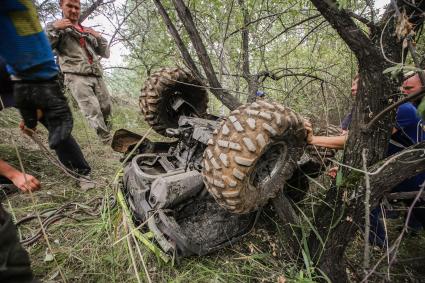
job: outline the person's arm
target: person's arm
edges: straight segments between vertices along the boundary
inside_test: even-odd
[[[34,176],[27,174],[25,174],[21,172],[4,161],[0,159],[0,175],[1,175],[12,181],[14,185],[24,192],[29,191],[34,191],[40,188],[40,183]]]
[[[54,49],[56,48],[60,40],[60,31],[54,27],[53,23],[49,23],[46,25],[45,32],[51,45],[51,48]]]
[[[408,102],[399,106],[397,110],[396,117],[396,128],[398,129],[402,129],[406,128],[410,126],[414,126],[414,127],[419,123],[421,119],[420,118],[417,114],[417,109],[412,103]]]
[[[311,123],[305,120],[304,125],[304,126],[307,132],[307,143],[312,145],[324,147],[332,149],[343,149],[347,140],[348,136],[348,130],[346,134],[338,136],[315,136],[313,135],[313,131]]]
[[[97,38],[98,46],[96,50],[99,55],[104,58],[109,58],[110,56],[110,50],[108,42],[105,38],[101,36],[100,38]]]
[[[109,58],[110,56],[110,51],[108,42],[100,33],[96,31],[92,28],[85,28],[85,31],[89,33],[96,38],[97,43],[97,47],[95,49],[96,53],[100,56],[104,58]]]
[[[343,149],[347,140],[348,135],[342,135],[340,136],[311,136],[311,139],[307,141],[309,144],[317,146],[325,147],[331,149]]]
[[[51,45],[52,49],[56,48],[60,41],[61,35],[62,34],[64,29],[68,28],[73,26],[69,19],[62,19],[52,22],[48,23],[46,26],[45,31]]]

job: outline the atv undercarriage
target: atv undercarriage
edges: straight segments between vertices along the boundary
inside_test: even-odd
[[[303,179],[302,185],[307,185],[302,191],[286,192],[295,199],[302,197],[309,185],[305,175],[317,171],[317,166],[309,160],[300,161],[305,145],[305,132],[302,118],[288,108],[274,102],[258,101],[248,105],[244,105],[231,112],[227,118],[219,118],[205,113],[207,100],[205,91],[201,87],[197,88],[193,85],[202,85],[189,74],[179,69],[163,69],[149,78],[142,92],[140,105],[148,123],[158,132],[176,140],[172,142],[153,142],[146,138],[134,149],[143,137],[125,130],[119,130],[115,133],[112,146],[115,150],[126,154],[134,152],[125,165],[122,186],[123,191],[136,222],[141,223],[146,222],[148,228],[154,235],[156,242],[164,252],[177,256],[202,255],[209,253],[232,243],[244,236],[253,227],[259,213],[260,208],[282,191],[285,184],[297,185]],[[297,180],[291,179],[294,174]],[[192,91],[189,96],[187,91]],[[186,83],[190,85],[188,90]]]
[[[179,126],[178,141],[167,143],[155,143],[146,139],[136,151],[135,156],[124,166],[123,189],[130,208],[138,222],[146,222],[149,230],[153,232],[156,241],[164,252],[177,256],[202,255],[212,252],[234,242],[248,232],[253,226],[256,214],[255,212],[241,215],[232,213],[220,206],[206,190],[200,170],[202,169],[202,155],[208,141],[204,135],[211,135],[218,122],[181,116]],[[123,137],[125,132],[121,130],[116,133],[114,140],[115,145],[121,142],[119,137]]]

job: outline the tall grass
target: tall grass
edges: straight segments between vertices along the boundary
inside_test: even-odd
[[[121,209],[117,206],[111,209],[106,208],[98,218],[80,216],[76,219],[64,219],[52,225],[47,231],[57,264],[46,256],[46,244],[42,239],[28,248],[35,275],[44,281],[60,281],[58,267],[62,269],[68,282],[137,282],[137,277],[143,282],[230,282],[311,282],[323,279],[323,275],[315,268],[307,249],[303,249],[304,268],[300,268],[287,257],[282,244],[285,240],[280,232],[279,222],[272,212],[264,213],[253,232],[236,244],[208,256],[187,258],[175,265],[163,263],[142,245],[129,236]],[[41,151],[28,139],[20,135],[17,125],[20,116],[14,111],[0,113],[0,157],[17,166],[17,161],[13,146],[8,142],[12,137],[16,140],[27,172],[36,176],[42,181],[43,189],[35,193],[36,205],[32,205],[28,196],[23,194],[16,194],[9,197],[6,206],[19,219],[31,213],[36,209],[40,211],[49,208],[55,208],[67,202],[77,202],[84,203],[96,197],[103,196],[106,202],[109,195],[114,193],[111,183],[120,164],[119,160],[121,156],[102,144],[79,112],[74,112],[75,125],[73,134],[79,142],[93,170],[93,178],[104,185],[86,192],[79,190],[74,181],[66,176],[46,159]],[[126,128],[141,134],[148,128],[139,114],[139,109],[130,105],[115,105],[113,115],[113,129]],[[312,215],[303,215],[305,232],[299,241],[301,245],[305,244],[306,238],[314,229],[310,219]],[[21,233],[25,238],[38,228],[36,222],[22,226]],[[354,248],[350,255],[350,260],[356,264],[357,256]],[[421,234],[419,239],[424,243],[419,250],[425,248],[425,236]],[[161,136],[154,134],[148,138],[160,140]],[[40,129],[42,137],[46,138],[46,131]],[[317,201],[317,195],[312,195],[311,202]],[[408,246],[401,253],[413,249]],[[128,240],[118,241],[128,236]]]

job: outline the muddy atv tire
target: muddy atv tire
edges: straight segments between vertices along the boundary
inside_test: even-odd
[[[179,117],[183,115],[188,116],[200,117],[201,118],[205,116],[208,102],[208,96],[206,90],[199,86],[202,84],[189,73],[179,68],[164,68],[152,74],[148,79],[147,79],[141,92],[139,104],[146,121],[157,133],[164,135],[167,128],[177,128]],[[181,98],[187,103],[193,107],[183,107],[177,111],[172,106],[177,98]]]
[[[204,182],[208,190],[220,205],[235,213],[248,213],[266,204],[268,200],[276,196],[277,192],[284,186],[284,182],[292,176],[297,161],[302,154],[305,146],[306,133],[303,123],[303,118],[298,115],[288,108],[274,102],[258,101],[251,104],[243,105],[230,113],[229,117],[222,122],[220,128],[215,131],[212,138],[208,142],[208,146],[204,153],[203,172]]]

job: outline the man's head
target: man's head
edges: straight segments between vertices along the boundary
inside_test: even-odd
[[[351,91],[352,96],[355,97],[357,94],[358,88],[359,78],[360,78],[358,73],[354,78],[352,82]]]
[[[406,95],[409,95],[419,90],[422,86],[420,79],[418,74],[416,74],[410,77],[405,80],[404,81],[401,88],[402,93]]]
[[[80,0],[60,0],[60,6],[62,10],[64,18],[69,20],[74,24],[78,23],[78,22],[80,15]]]

